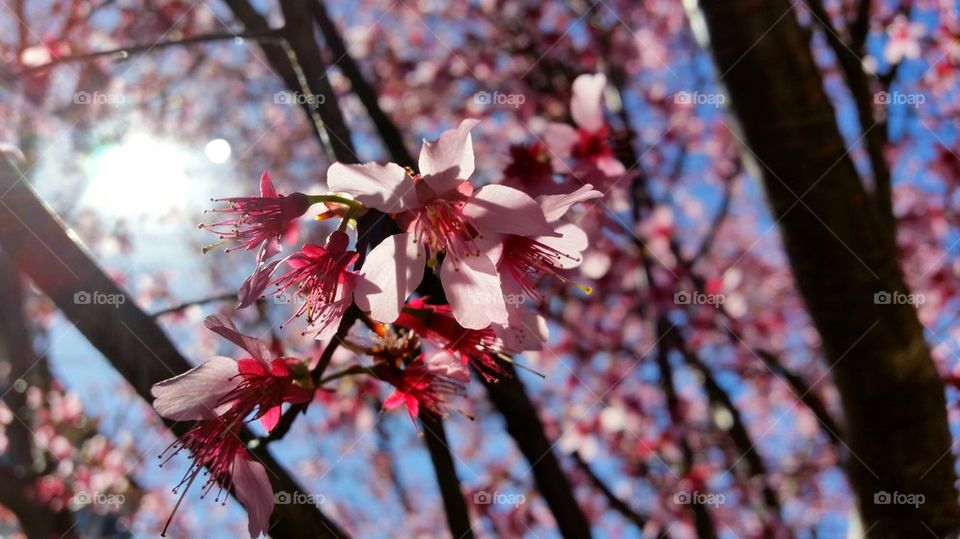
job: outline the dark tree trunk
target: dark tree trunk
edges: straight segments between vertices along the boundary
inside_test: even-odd
[[[778,222],[797,285],[823,342],[825,356],[841,396],[846,419],[846,440],[851,452],[848,475],[858,501],[864,527],[871,537],[942,537],[960,529],[960,513],[943,386],[933,363],[915,309],[910,304],[875,302],[875,293],[908,294],[891,233],[866,191],[850,158],[810,49],[808,32],[801,28],[788,0],[710,0],[700,2],[714,57],[749,148],[761,171],[769,203]],[[923,496],[923,504],[901,503],[910,495]]]

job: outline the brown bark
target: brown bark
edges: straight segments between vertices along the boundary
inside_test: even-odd
[[[943,386],[933,363],[914,307],[904,303],[879,304],[873,296],[879,292],[907,294],[896,250],[882,216],[868,195],[850,158],[809,46],[809,42],[787,0],[712,0],[699,3],[709,32],[712,52],[747,143],[763,174],[768,201],[779,224],[794,277],[822,340],[826,357],[841,397],[847,424],[846,434],[851,453],[848,474],[869,537],[919,537],[932,533],[943,536],[960,530],[960,513]],[[924,504],[878,503],[898,495],[923,495]]]

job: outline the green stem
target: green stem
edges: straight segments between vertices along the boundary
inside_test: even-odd
[[[354,366],[334,373],[320,380],[318,386],[322,387],[325,384],[334,380],[348,376],[362,374],[366,374],[377,377],[372,368],[363,366]]]
[[[344,205],[349,207],[351,211],[356,211],[365,207],[357,201],[337,195],[327,194],[325,195],[307,195],[310,204],[314,204],[328,202]]]

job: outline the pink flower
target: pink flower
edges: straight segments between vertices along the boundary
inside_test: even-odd
[[[425,264],[435,269],[440,253],[445,255],[440,272],[440,279],[456,320],[466,328],[483,329],[494,323],[506,323],[507,315],[496,267],[485,249],[490,245],[484,237],[512,231],[523,234],[548,234],[553,232],[535,200],[518,190],[500,185],[491,185],[475,193],[468,179],[475,169],[470,130],[479,122],[465,119],[456,130],[447,131],[434,143],[424,142],[419,161],[420,174],[414,174],[395,164],[332,165],[328,172],[328,184],[331,190],[352,194],[359,203],[393,215],[406,232],[386,239],[371,251],[360,273],[365,279],[358,281],[356,299],[358,307],[369,312],[377,321],[390,322],[396,319],[404,302],[421,281]]]
[[[169,455],[165,462],[185,448],[193,455],[193,462],[178,487],[186,491],[206,467],[210,472],[202,487],[206,493],[218,486],[216,498],[233,487],[239,500],[247,508],[251,538],[266,532],[273,505],[270,483],[263,466],[252,460],[238,436],[241,427],[246,421],[259,420],[267,432],[276,427],[280,417],[282,403],[307,403],[312,397],[312,392],[297,385],[290,367],[297,362],[288,358],[273,358],[267,346],[257,339],[240,333],[228,318],[214,315],[206,318],[205,326],[244,349],[251,357],[238,360],[217,356],[184,373],[154,385],[150,391],[155,398],[153,406],[159,415],[176,421],[195,420],[194,426],[163,453]]]
[[[447,398],[465,395],[464,384],[469,381],[469,373],[449,355],[441,353],[425,362],[423,354],[402,369],[388,362],[381,362],[374,368],[377,376],[396,387],[396,391],[385,400],[383,405],[386,410],[391,410],[405,406],[416,427],[416,419],[424,410],[440,416],[448,413]]]
[[[504,296],[512,299],[506,303],[508,311],[508,322],[503,325],[495,325],[494,329],[503,342],[510,348],[521,350],[539,349],[546,338],[546,324],[522,305],[528,297],[541,304],[544,299],[539,290],[540,281],[549,278],[565,283],[571,282],[563,273],[580,265],[583,260],[582,254],[589,245],[587,235],[580,227],[571,223],[561,223],[561,219],[572,205],[588,200],[603,197],[601,193],[588,184],[569,194],[540,196],[538,202],[553,230],[551,235],[533,236],[517,234],[505,234],[501,236],[501,247],[497,267],[501,277]],[[588,286],[576,285],[588,294],[592,291]]]
[[[920,39],[924,36],[925,30],[923,24],[911,22],[907,18],[899,14],[887,29],[888,39],[884,51],[884,58],[887,63],[893,65],[900,63],[905,59],[917,59],[921,53]]]
[[[223,494],[233,489],[238,499],[248,513],[248,531],[252,539],[268,532],[269,518],[273,508],[273,492],[266,470],[262,464],[253,460],[239,437],[239,428],[244,420],[237,411],[232,410],[215,419],[197,421],[189,431],[174,442],[161,456],[168,455],[161,466],[182,450],[186,449],[191,453],[192,461],[182,480],[174,489],[174,494],[182,490],[181,495],[163,530],[164,535],[186,492],[206,467],[209,472],[201,487],[205,497],[215,486],[219,487],[214,501],[220,501]]]
[[[273,282],[278,288],[277,294],[283,294],[289,287],[296,286],[296,294],[305,300],[291,319],[305,314],[307,323],[317,331],[316,339],[328,339],[334,335],[343,316],[352,303],[357,277],[355,273],[346,268],[357,260],[357,252],[347,250],[349,239],[347,235],[340,231],[334,231],[329,237],[326,248],[311,244],[306,244],[301,251],[287,258],[286,262],[292,269]]]
[[[214,201],[229,203],[229,209],[209,210],[215,213],[232,214],[232,218],[217,223],[200,225],[219,235],[222,241],[204,248],[204,252],[224,242],[237,242],[246,250],[258,249],[255,272],[242,285],[238,294],[239,304],[238,308],[249,306],[258,298],[269,282],[269,277],[280,261],[266,262],[281,251],[281,239],[294,230],[295,221],[305,214],[311,205],[309,196],[298,192],[287,196],[277,194],[269,174],[264,172],[260,181],[261,196],[257,197],[242,197],[219,199]],[[228,247],[227,252],[234,250]]]
[[[506,357],[502,342],[490,327],[479,330],[464,328],[454,319],[450,305],[430,305],[419,299],[411,299],[405,306],[394,324],[412,330],[424,340],[432,343],[452,355],[459,356],[463,365],[470,363],[487,379],[503,376],[505,372],[499,364],[499,360]]]
[[[502,249],[498,263],[505,289],[510,288],[509,292],[520,291],[538,300],[543,298],[537,288],[539,281],[547,277],[567,281],[561,272],[576,267],[582,262],[581,253],[588,247],[586,233],[580,228],[572,223],[561,224],[560,219],[573,204],[587,200],[601,198],[603,194],[593,189],[588,183],[570,194],[542,196],[538,200],[545,215],[553,228],[553,234],[544,236],[532,236],[517,234],[503,234],[502,239]]]
[[[567,167],[561,160],[572,159],[572,171],[575,176],[591,181],[601,181],[605,178],[622,176],[626,171],[623,165],[614,156],[608,141],[609,131],[604,118],[602,103],[603,92],[606,85],[606,77],[602,74],[585,74],[577,77],[572,85],[571,114],[577,130],[567,124],[551,123],[544,129],[543,138],[553,154],[559,162],[555,162],[556,170],[566,171]]]

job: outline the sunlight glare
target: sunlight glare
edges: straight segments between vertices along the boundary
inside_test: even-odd
[[[89,182],[83,197],[83,201],[112,213],[123,215],[144,214],[159,214],[184,205],[187,199],[188,181],[186,173],[187,155],[171,143],[159,140],[143,135],[133,135],[118,143],[105,144],[98,147],[88,156],[85,167]]]
[[[209,161],[215,164],[221,164],[227,161],[231,154],[231,147],[228,141],[221,138],[217,138],[209,141],[205,147],[205,153]]]

